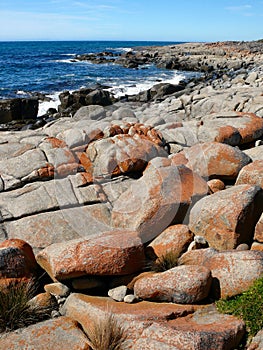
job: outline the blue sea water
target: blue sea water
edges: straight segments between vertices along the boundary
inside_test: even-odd
[[[77,54],[92,53],[107,51],[112,51],[118,53],[128,50],[137,46],[162,45],[179,44],[170,42],[147,42],[125,41],[60,41],[56,42],[46,41],[32,41],[28,42],[0,42],[0,98],[11,98],[25,96],[31,93],[39,92],[53,96],[55,98],[61,91],[70,90],[76,90],[82,87],[87,87],[97,83],[113,87],[112,92],[118,95],[128,93],[136,93],[155,84],[158,81],[173,81],[177,82],[183,77],[183,73],[163,69],[159,69],[152,65],[138,69],[131,69],[110,63],[97,65],[87,62],[72,62],[72,58]]]

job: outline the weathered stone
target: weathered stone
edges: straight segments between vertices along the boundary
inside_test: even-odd
[[[188,209],[191,203],[207,194],[207,184],[200,177],[184,166],[173,167],[170,160],[165,158],[156,158],[149,163],[142,177],[134,183],[131,184],[130,188],[119,197],[114,204],[112,212],[112,225],[115,227],[121,227],[138,231],[144,242],[150,241],[163,231],[164,229],[172,223],[182,223],[186,215]]]
[[[135,295],[143,299],[173,302],[181,304],[189,304],[197,302],[206,298],[209,294],[212,280],[210,272],[207,268],[192,265],[194,266],[179,266],[161,273],[157,273],[151,276],[142,278],[135,282],[134,289]]]
[[[124,275],[139,271],[143,267],[144,259],[144,252],[141,240],[137,237],[135,232],[123,231],[116,230],[99,234],[86,239],[78,239],[63,243],[52,244],[37,254],[37,261],[48,273],[53,279],[62,280],[88,275]]]
[[[50,350],[60,350],[63,342],[63,349],[68,350],[89,350],[87,339],[83,332],[80,329],[77,322],[67,317],[58,317],[60,318],[44,321],[25,328],[19,332],[13,332],[3,335],[0,339],[0,347],[3,349],[18,350],[23,349],[30,349],[39,350],[43,349]]]
[[[157,350],[161,349],[168,350],[174,349],[179,350],[209,350],[213,349],[230,350],[236,348],[239,344],[245,332],[245,326],[244,322],[232,316],[220,314],[212,308],[208,308],[198,311],[191,315],[161,324],[153,323],[150,327],[146,328],[136,341],[132,349],[137,350]]]
[[[247,349],[248,350],[259,350],[263,348],[263,330],[260,330],[253,338],[250,343]]]
[[[114,300],[119,302],[124,301],[124,299],[127,293],[127,287],[125,286],[120,286],[113,289],[110,289],[108,292],[108,296],[112,298]]]
[[[238,149],[226,144],[217,143],[216,141],[211,143],[207,143],[195,145],[190,148],[184,150],[183,152],[188,161],[186,165],[188,167],[201,176],[210,179],[214,178],[221,179],[235,179],[241,169],[251,161],[250,158]]]
[[[230,297],[246,291],[253,284],[255,280],[261,277],[263,273],[263,252],[250,250],[244,251],[237,251],[237,250],[218,252],[210,248],[208,249],[198,250],[185,253],[179,260],[179,264],[182,264],[191,266],[195,264],[199,266],[204,266],[211,271],[213,279],[212,291],[215,297],[220,298]]]
[[[58,282],[56,283],[46,284],[44,287],[45,291],[53,295],[61,297],[67,297],[70,293],[70,289],[64,284]]]
[[[11,240],[6,240],[0,243],[0,288],[2,284],[5,286],[13,282],[18,282],[24,279],[29,279],[36,277],[37,268],[37,264],[32,249],[30,245],[24,241],[17,239],[9,239]]]
[[[209,180],[207,183],[208,186],[212,192],[213,193],[224,190],[225,189],[225,185],[224,182],[218,179],[211,179],[213,180]]]
[[[226,112],[224,113],[214,113],[206,116],[202,118],[203,123],[198,129],[198,139],[200,142],[215,141],[228,144],[233,146],[241,144],[249,143],[257,139],[263,135],[263,120],[259,117],[252,113],[232,112]],[[221,102],[222,107],[222,101],[220,98]]]
[[[163,232],[148,245],[146,252],[150,255],[154,255],[159,257],[170,251],[174,252],[179,257],[187,248],[193,239],[193,234],[189,231],[188,226],[184,225],[173,225],[164,230]]]
[[[28,304],[32,307],[37,309],[40,308],[44,308],[47,314],[51,315],[52,310],[54,310],[58,308],[57,300],[56,300],[55,296],[47,292],[42,293],[36,295],[36,296],[29,300]]]
[[[254,239],[261,243],[263,243],[263,212],[258,222],[257,223],[255,230],[255,232]]]
[[[73,117],[76,120],[100,120],[104,119],[106,116],[105,110],[102,106],[98,105],[87,105],[89,106],[84,106],[77,110]]]
[[[263,252],[263,243],[253,242],[251,246],[251,250],[258,250]]]
[[[125,296],[123,301],[126,303],[130,304],[134,303],[138,301],[138,299],[135,295],[131,294],[129,294]]]
[[[243,168],[241,170],[236,181],[236,185],[245,184],[257,185],[261,187],[263,190],[263,160],[257,160],[247,165]]]
[[[248,149],[243,151],[246,154],[251,158],[253,162],[257,160],[263,160],[263,145],[260,145],[260,146]]]
[[[197,306],[187,305],[182,305],[167,303],[158,303],[143,301],[130,305],[126,303],[116,302],[110,298],[102,297],[94,297],[82,294],[72,293],[67,299],[61,311],[65,315],[79,322],[83,326],[84,331],[89,328],[91,322],[95,319],[101,318],[111,313],[112,313],[125,329],[129,338],[136,339],[140,336],[141,331],[154,322],[164,322],[170,319],[174,319],[193,313]]]
[[[4,182],[4,189],[7,190],[17,187],[24,181],[29,181],[35,179],[36,176],[34,172],[41,168],[46,166],[47,162],[46,158],[44,154],[41,150],[37,149],[33,149],[26,152],[19,156],[5,160],[0,160],[0,171],[1,177]]]
[[[30,244],[36,252],[54,243],[65,242],[82,237],[88,237],[89,235],[96,234],[110,230],[109,222],[110,218],[108,206],[107,205],[101,204],[95,204],[91,206],[81,206],[74,208],[60,210],[33,215],[13,221],[9,221],[5,223],[5,228],[8,238],[19,238],[24,240]]]
[[[260,187],[249,185],[239,185],[216,193],[201,200],[195,204],[190,213],[189,228],[195,235],[199,235],[204,237],[211,247],[221,250],[234,249],[238,244],[245,243],[251,243],[255,227],[263,209],[263,193]]]
[[[87,150],[87,153],[93,164],[95,177],[110,177],[131,172],[135,172],[144,170],[145,166],[152,158],[159,157],[164,157],[168,156],[164,149],[163,149],[152,142],[135,134],[134,136],[126,135],[117,135],[110,138],[97,141],[90,144]]]

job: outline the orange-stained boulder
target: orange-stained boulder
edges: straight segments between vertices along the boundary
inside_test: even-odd
[[[263,190],[263,160],[257,160],[247,165],[243,168],[241,170],[236,181],[236,185],[245,184],[257,185],[261,187]]]
[[[51,245],[39,252],[36,258],[41,267],[45,269],[53,280],[61,280],[88,275],[127,275],[141,270],[145,261],[144,252],[144,247],[140,239],[135,232],[123,231],[115,230],[92,236],[88,238],[78,239]]]
[[[0,287],[9,285],[11,283],[30,280],[32,278],[36,277],[37,267],[37,263],[31,247],[29,244],[22,240],[18,239],[10,239],[4,241],[0,243]]]
[[[214,141],[231,145],[235,146],[237,145],[249,143],[255,141],[263,135],[263,119],[259,117],[253,113],[241,112],[232,111],[232,112],[213,113],[206,116],[202,118],[203,124],[199,127],[198,132],[198,138],[200,142]]]
[[[87,341],[87,338],[78,326],[77,322],[67,317],[60,317],[60,318],[44,321],[23,329],[19,332],[15,332],[7,333],[0,338],[0,349],[17,350],[21,349],[48,350],[61,350],[62,348],[65,350],[89,350],[90,348]]]
[[[166,229],[156,238],[148,245],[146,252],[150,255],[154,255],[159,257],[170,251],[174,252],[179,257],[187,248],[193,239],[193,234],[189,230],[188,226],[179,224],[180,225],[175,225],[171,226]]]
[[[218,179],[211,179],[213,180],[209,180],[207,183],[208,186],[212,192],[213,193],[224,190],[225,189],[225,185],[224,182]]]
[[[205,178],[211,179],[215,178],[220,179],[235,179],[241,169],[251,161],[249,157],[237,148],[235,148],[229,145],[215,142],[208,142],[210,143],[198,144],[193,146],[189,148],[184,149],[183,153],[189,162],[185,165],[201,176]]]
[[[193,251],[190,251],[184,254],[179,260],[179,264],[190,265],[196,264],[199,266],[204,266],[210,270],[214,281],[212,287],[212,291],[215,297],[220,298],[230,297],[246,291],[255,281],[257,279],[261,277],[263,273],[263,251],[251,251],[253,250],[239,251],[235,250],[218,252],[210,248]]]
[[[183,165],[177,167],[172,165],[170,160],[166,158],[154,158],[148,165],[141,178],[134,183],[115,201],[112,211],[112,226],[138,231],[143,241],[146,242],[153,239],[172,223],[182,223],[185,218],[190,205],[194,202],[207,194],[208,190],[206,182],[201,178]]]
[[[136,133],[134,135],[124,134],[114,136],[110,138],[98,140],[89,145],[86,151],[89,158],[92,161],[94,177],[109,177],[109,178],[123,174],[133,172],[143,171],[148,162],[155,157],[167,157],[168,155],[164,149],[144,136]]]
[[[233,249],[238,245],[242,243],[250,243],[252,240],[256,224],[263,210],[263,191],[259,186],[245,185],[239,185],[213,194],[201,200],[195,204],[190,213],[189,224],[190,230],[196,235],[203,236],[207,241],[211,247],[221,250]]]
[[[179,266],[163,272],[148,276],[143,277],[136,281],[134,285],[134,291],[136,296],[145,300],[154,300],[172,302],[182,304],[188,304],[195,303],[206,298],[209,294],[212,281],[210,270],[201,266],[188,265],[186,266]]]

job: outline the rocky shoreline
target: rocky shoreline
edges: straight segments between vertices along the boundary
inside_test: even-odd
[[[127,336],[126,348],[141,350],[154,349],[237,349],[247,329],[243,321],[232,316],[219,314],[214,305],[216,300],[245,292],[263,273],[263,41],[254,42],[190,43],[172,46],[140,48],[116,57],[107,52],[96,56],[75,56],[75,60],[89,60],[95,63],[102,63],[106,60],[132,68],[147,64],[155,64],[162,68],[202,72],[202,76],[174,85],[161,83],[137,95],[115,99],[105,87],[98,87],[60,94],[60,109],[42,117],[43,123],[21,131],[0,131],[0,290],[41,278],[40,291],[31,303],[49,308],[52,319],[0,336],[0,347],[17,350],[23,341],[34,349],[60,349],[62,338],[66,349],[90,349],[87,335],[92,324],[111,313],[123,327]],[[153,271],[152,266],[170,252],[175,255],[177,265],[162,272]],[[263,342],[262,330],[247,349],[261,349]],[[6,105],[0,115],[12,119],[16,112]],[[20,119],[30,117],[26,111]],[[20,107],[30,103],[20,101]]]

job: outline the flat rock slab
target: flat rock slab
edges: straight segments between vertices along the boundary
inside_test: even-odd
[[[9,333],[0,337],[0,349],[19,350],[23,349],[46,350],[61,350],[62,348],[66,350],[89,350],[87,339],[85,335],[80,329],[77,322],[67,317],[59,317],[61,318],[54,319],[39,323],[17,331]]]
[[[216,349],[228,350],[235,348],[239,343],[244,333],[245,327],[244,323],[236,318],[228,315],[222,315],[216,312],[213,307],[207,309],[199,306],[173,304],[148,302],[145,301],[134,304],[127,304],[120,302],[115,302],[108,298],[94,297],[75,293],[70,295],[63,307],[63,313],[80,323],[85,331],[89,329],[91,324],[96,320],[101,319],[110,313],[112,313],[123,327],[128,339],[128,348],[139,350],[145,349],[154,350],[166,349],[183,350],[187,349],[196,350],[209,350],[213,349],[213,344],[216,344]]]
[[[118,322],[122,325],[128,338],[131,346],[127,347],[132,349],[133,344],[140,336],[144,329],[148,327],[155,322],[160,323],[166,322],[170,319],[175,319],[193,313],[197,307],[192,305],[181,305],[166,303],[157,303],[144,301],[133,304],[129,304],[122,302],[118,302],[114,301],[110,298],[102,297],[94,297],[82,294],[72,293],[67,299],[63,306],[62,313],[80,323],[84,330],[87,331],[92,323],[102,319],[109,314],[113,314]]]
[[[38,253],[36,258],[41,267],[45,269],[54,280],[63,280],[88,275],[127,275],[141,270],[145,261],[143,244],[136,232],[124,231],[115,230],[91,236],[85,239],[79,239],[53,244]]]
[[[200,200],[195,204],[190,213],[189,224],[190,230],[196,235],[202,236],[206,239],[210,246],[219,250],[225,250],[232,249],[242,243],[249,243],[252,241],[255,227],[263,210],[263,192],[261,188],[257,186],[247,185],[239,185],[213,194]]]
[[[135,282],[134,289],[135,295],[146,300],[156,300],[169,302],[173,302],[181,304],[188,304],[195,303],[206,298],[209,294],[212,281],[210,270],[199,266],[193,266],[188,265],[186,266],[179,266],[166,271],[141,278]]]
[[[25,217],[17,220],[4,222],[4,226],[5,232],[8,238],[17,238],[22,239],[29,243],[36,252],[54,243],[65,242],[75,239],[86,237],[95,234],[99,234],[110,229],[109,222],[110,215],[107,205],[103,204],[95,204],[91,206],[80,206],[75,208],[63,209],[51,212],[42,213]]]
[[[134,350],[157,350],[161,349],[170,350],[211,350],[213,349],[228,350],[234,349],[240,342],[245,332],[245,325],[243,321],[228,315],[224,315],[220,314],[212,308],[208,308],[203,310],[198,311],[191,315],[167,322],[167,324],[159,324],[155,323],[145,329],[132,348]]]

